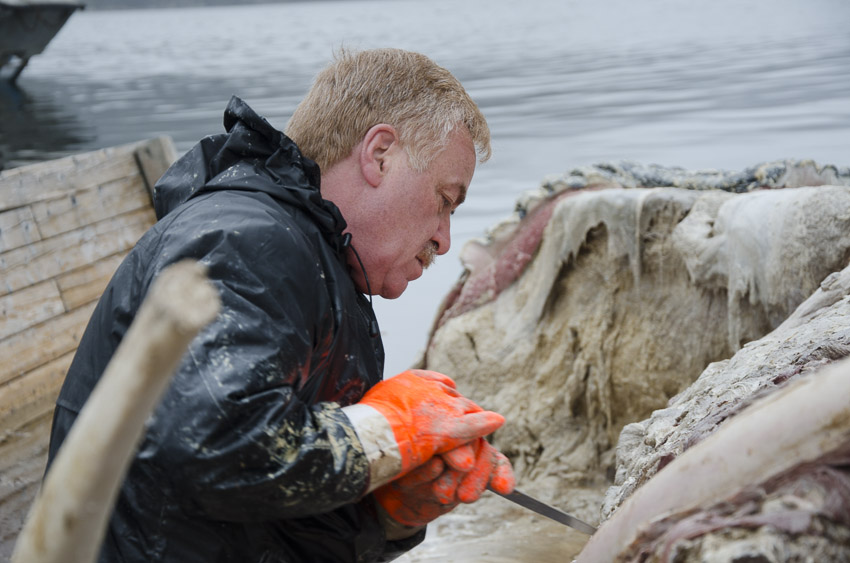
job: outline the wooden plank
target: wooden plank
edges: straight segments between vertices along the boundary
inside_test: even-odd
[[[22,473],[19,479],[15,481],[15,487],[7,497],[0,497],[0,561],[10,561],[15,542],[21,530],[38,491],[46,462],[46,456],[42,459],[33,461],[32,465],[22,466]],[[0,480],[5,477],[0,474]],[[10,475],[9,478],[18,478]]]
[[[71,156],[46,162],[32,164],[0,172],[0,212],[32,203],[54,198],[70,191],[83,189],[115,181],[125,176],[128,162],[135,167],[144,166],[143,172],[148,181],[159,177],[158,169],[165,170],[176,158],[176,150],[170,137],[158,138]],[[146,163],[136,162],[137,150],[146,159]],[[160,157],[164,161],[156,163]]]
[[[160,137],[150,141],[136,150],[135,156],[142,174],[144,178],[149,195],[152,202],[153,194],[153,189],[155,184],[171,164],[177,159],[177,154],[175,145],[170,137]]]
[[[26,245],[41,240],[41,237],[34,219],[31,207],[27,206],[3,212],[0,212],[0,252],[6,251]]]
[[[100,297],[115,271],[127,253],[123,252],[105,258],[94,263],[56,278],[62,299],[67,310],[71,310],[96,300]]]
[[[0,499],[4,499],[13,494],[14,482],[25,484],[41,478],[46,458],[53,410],[25,425],[13,432],[7,432],[0,436],[0,488]],[[31,475],[32,471],[22,468],[22,466],[37,466],[36,475]]]
[[[92,302],[84,306],[53,318],[40,325],[32,327],[9,338],[0,340],[0,356],[3,360],[0,364],[0,385],[76,349],[96,304]]]
[[[39,487],[45,470],[52,416],[52,411],[39,418],[15,432],[7,434],[5,440],[0,435],[0,561],[9,561],[15,541],[28,513]]]
[[[45,162],[14,168],[0,173],[0,210],[12,209],[36,202],[54,198],[69,192],[115,181],[125,176],[128,169],[128,163],[135,166],[134,154],[141,143],[133,143],[126,145],[108,148]]]
[[[0,296],[74,270],[111,255],[129,250],[138,240],[155,222],[153,209],[147,208],[119,216],[24,247],[0,254],[0,272],[4,272],[0,283]]]
[[[57,284],[53,279],[45,282],[26,287],[18,291],[0,297],[0,339],[4,339],[55,316],[63,314],[65,310]]]
[[[125,254],[155,221],[149,193],[159,177],[177,157],[171,138],[163,137],[0,172],[0,541],[0,561],[8,558],[43,475],[54,403],[95,304]]]
[[[11,433],[49,412],[53,409],[66,374],[75,353],[71,352],[60,357],[26,374],[22,377],[15,379],[0,386],[0,435]]]
[[[32,204],[32,213],[42,237],[46,239],[125,213],[150,206],[151,202],[143,178],[134,165],[132,168],[128,167],[127,175],[115,181],[99,185],[91,189],[70,192],[58,198]]]

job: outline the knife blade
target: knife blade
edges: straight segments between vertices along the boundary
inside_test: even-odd
[[[591,535],[596,532],[596,528],[575,517],[531,497],[515,489],[512,493],[508,494],[499,493],[488,487],[489,490],[500,496],[525,508],[582,532]]]

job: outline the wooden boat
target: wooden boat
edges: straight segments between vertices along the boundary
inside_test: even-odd
[[[54,402],[94,306],[116,267],[134,244],[155,221],[151,198],[153,184],[176,158],[176,151],[170,137],[161,138],[77,155],[0,172],[0,540],[0,561],[7,561],[43,475]]]
[[[84,4],[71,0],[54,0],[50,1],[28,0],[0,0],[0,67],[9,81],[15,82],[33,55],[41,54],[48,44],[76,10],[84,8]]]

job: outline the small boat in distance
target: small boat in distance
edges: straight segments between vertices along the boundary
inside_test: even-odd
[[[84,8],[84,4],[71,0],[54,0],[50,1],[30,0],[0,0],[0,78],[14,83],[33,55],[40,54],[69,18],[74,11]]]

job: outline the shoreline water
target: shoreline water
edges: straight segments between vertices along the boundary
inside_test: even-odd
[[[477,169],[467,202],[453,218],[453,249],[396,301],[375,300],[387,350],[387,376],[408,367],[422,348],[437,305],[461,273],[458,256],[461,246],[510,214],[523,191],[536,188],[545,177],[591,163],[633,160],[646,164],[735,170],[772,160],[812,158],[820,164],[845,165],[850,132],[850,39],[842,22],[850,21],[850,6],[838,0],[731,1],[694,2],[684,11],[665,0],[640,3],[612,0],[589,4],[573,0],[539,0],[523,11],[507,0],[455,2],[397,1],[343,1],[161,10],[85,11],[74,15],[43,54],[32,59],[15,92],[0,88],[0,148],[12,162],[33,162],[169,134],[182,154],[204,135],[222,132],[221,115],[229,97],[236,93],[281,130],[315,73],[340,45],[355,48],[390,45],[424,52],[456,74],[489,118],[495,156]]]

